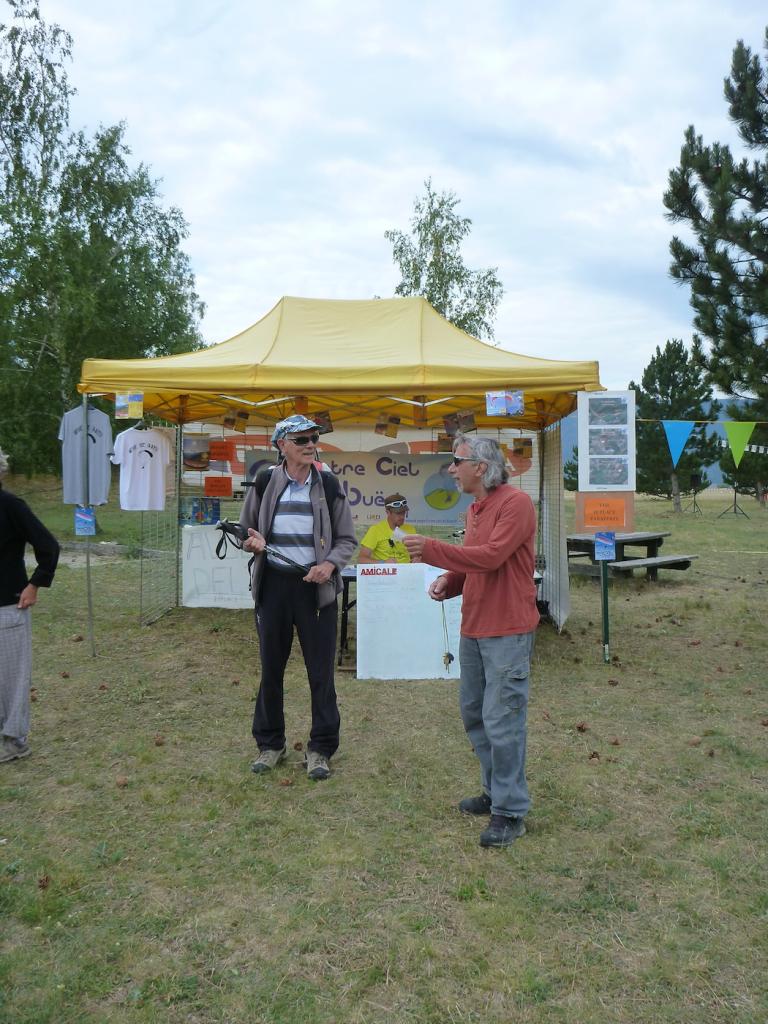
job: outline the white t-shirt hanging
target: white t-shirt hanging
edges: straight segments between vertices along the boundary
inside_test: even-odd
[[[108,502],[111,479],[111,468],[109,457],[112,452],[112,432],[110,418],[102,411],[88,407],[88,454],[89,504],[97,506]],[[58,437],[62,445],[63,503],[68,504],[84,504],[83,457],[83,407],[79,406],[65,413],[61,421]]]
[[[120,467],[120,505],[123,510],[142,511],[165,510],[165,483],[166,469],[171,457],[171,448],[167,436],[160,430],[130,428],[116,436],[112,461]]]

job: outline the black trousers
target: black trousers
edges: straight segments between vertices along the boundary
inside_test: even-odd
[[[307,672],[311,695],[312,723],[308,748],[330,758],[338,748],[340,723],[334,680],[337,622],[337,601],[318,610],[316,585],[303,582],[301,575],[282,572],[266,566],[262,580],[259,606],[255,615],[260,643],[262,676],[254,714],[252,733],[260,749],[282,749],[286,742],[284,708],[284,672],[292,647],[294,625],[298,634]]]

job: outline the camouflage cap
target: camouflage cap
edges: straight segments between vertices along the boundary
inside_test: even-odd
[[[271,437],[272,444],[277,448],[277,441],[284,438],[289,434],[318,429],[318,424],[303,414],[295,414],[278,422],[275,427]]]

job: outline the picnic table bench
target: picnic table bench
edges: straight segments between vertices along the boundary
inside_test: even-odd
[[[613,561],[608,563],[609,569],[617,575],[630,576],[633,570],[639,568],[646,568],[646,579],[653,581],[657,580],[659,567],[680,570],[688,569],[692,561],[698,557],[697,555],[668,555],[647,558],[642,557],[625,559],[621,561]]]

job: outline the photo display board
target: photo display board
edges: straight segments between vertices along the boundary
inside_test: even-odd
[[[579,491],[636,491],[636,479],[635,391],[578,392],[578,479]]]

